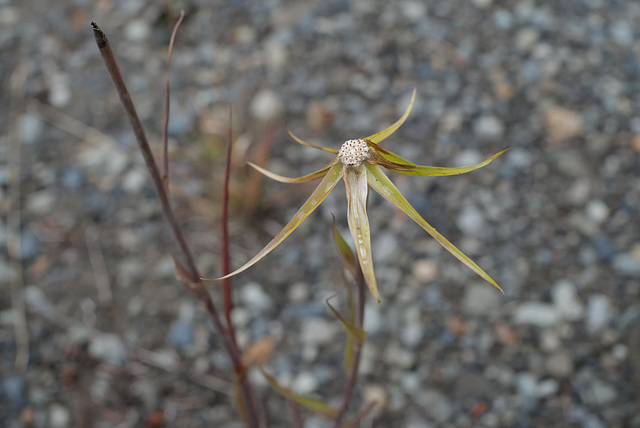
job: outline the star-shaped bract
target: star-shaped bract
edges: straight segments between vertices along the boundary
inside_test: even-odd
[[[416,94],[414,89],[409,105],[403,115],[393,124],[384,130],[365,138],[346,141],[339,150],[318,146],[305,141],[296,136],[287,128],[289,135],[298,143],[334,154],[334,159],[321,169],[305,176],[292,178],[276,174],[254,164],[248,163],[254,168],[268,177],[284,183],[303,183],[322,178],[321,182],[285,227],[257,254],[241,267],[229,274],[215,280],[220,280],[234,276],[252,266],[273,250],[307,218],[322,202],[342,178],[345,180],[346,193],[348,204],[348,223],[355,245],[358,260],[368,287],[376,301],[380,302],[373,265],[367,209],[368,188],[370,187],[405,213],[443,246],[449,252],[485,280],[501,291],[503,291],[492,278],[420,216],[393,184],[380,167],[402,174],[420,176],[443,176],[464,174],[485,166],[506,151],[506,149],[475,165],[454,168],[419,166],[382,147],[378,144],[396,131],[406,120],[413,106]]]

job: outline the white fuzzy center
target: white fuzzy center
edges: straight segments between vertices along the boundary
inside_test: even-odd
[[[338,155],[338,159],[342,164],[352,166],[359,166],[364,161],[370,159],[370,153],[369,148],[365,140],[359,139],[355,140],[349,140],[344,143],[340,149]]]

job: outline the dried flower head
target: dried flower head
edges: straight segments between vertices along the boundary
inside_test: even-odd
[[[358,166],[363,162],[367,160],[371,157],[371,152],[365,140],[359,139],[354,140],[347,140],[341,147],[338,153],[338,159],[344,166]]]
[[[287,128],[291,137],[298,143],[334,154],[334,159],[322,169],[302,177],[285,177],[271,172],[254,164],[249,164],[268,177],[286,183],[302,183],[322,178],[321,182],[308,199],[285,227],[255,256],[240,268],[230,274],[215,280],[221,280],[235,275],[249,268],[264,257],[275,248],[315,210],[342,178],[344,177],[348,204],[348,224],[355,244],[358,260],[368,287],[376,301],[380,301],[371,255],[370,232],[367,211],[367,199],[369,186],[405,213],[443,246],[448,251],[477,274],[498,289],[502,291],[496,282],[477,265],[423,219],[398,190],[382,170],[380,166],[401,174],[421,176],[443,176],[464,174],[485,166],[506,151],[506,149],[475,165],[454,168],[419,166],[378,145],[383,140],[392,134],[404,123],[410,112],[415,100],[416,91],[414,90],[408,107],[402,116],[391,126],[366,138],[347,140],[339,150],[318,146],[298,138]]]

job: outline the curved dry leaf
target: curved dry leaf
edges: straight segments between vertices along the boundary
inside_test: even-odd
[[[387,128],[364,139],[370,141],[374,143],[378,143],[386,138],[392,134],[405,122],[411,111],[415,101],[416,93],[416,89],[414,89],[412,95],[409,105],[402,116],[393,124]]]
[[[503,293],[503,291],[495,281],[474,262],[465,255],[434,228],[422,218],[403,196],[389,179],[377,165],[368,165],[366,169],[367,173],[368,181],[372,188],[382,196],[408,215],[413,220],[419,225],[447,250],[455,257],[481,277]]]
[[[242,359],[243,365],[248,368],[254,366],[262,366],[268,363],[273,354],[275,348],[275,344],[271,338],[265,337],[257,340],[248,347],[243,354]]]
[[[375,276],[374,271],[370,237],[370,230],[367,212],[367,201],[368,191],[367,176],[365,170],[365,163],[357,167],[349,167],[344,169],[343,174],[345,182],[348,206],[348,223],[355,245],[357,257],[366,283],[376,302],[380,303],[380,299]]]
[[[317,414],[324,416],[330,419],[334,419],[337,415],[337,411],[320,400],[313,399],[299,395],[282,386],[271,376],[266,373],[263,368],[259,369],[269,384],[273,388],[285,397],[295,402]]]
[[[342,165],[338,163],[333,165],[329,170],[326,175],[318,186],[289,222],[260,252],[241,267],[229,274],[219,278],[212,279],[206,278],[201,279],[211,281],[218,281],[232,277],[246,270],[262,259],[274,249],[302,223],[319,205],[333,189],[341,178],[342,170]]]

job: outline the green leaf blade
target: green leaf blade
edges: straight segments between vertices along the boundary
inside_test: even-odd
[[[412,95],[409,105],[402,116],[393,124],[387,128],[364,139],[370,141],[374,143],[378,143],[382,141],[388,137],[392,134],[405,122],[411,111],[413,107],[415,101],[416,93],[416,89],[414,89]]]
[[[271,376],[266,373],[263,368],[259,368],[262,374],[270,385],[275,390],[285,397],[295,402],[317,414],[321,415],[330,419],[335,419],[338,413],[337,411],[326,404],[324,402],[299,395],[282,386]]]
[[[368,145],[373,149],[381,156],[385,159],[391,162],[399,164],[404,165],[410,166],[415,164],[408,160],[403,158],[396,154],[390,151],[375,143],[368,141]]]
[[[355,278],[356,274],[355,256],[352,250],[348,244],[344,239],[340,233],[336,225],[335,217],[333,217],[333,222],[332,233],[335,246],[342,264]]]
[[[203,280],[218,281],[234,276],[246,270],[262,259],[274,249],[300,225],[320,204],[324,200],[337,184],[342,176],[342,165],[336,162],[328,171],[323,179],[307,200],[280,232],[257,254],[245,264],[233,272],[220,278],[212,279],[202,278]]]
[[[487,159],[477,164],[469,166],[459,167],[438,167],[426,166],[412,165],[407,168],[403,167],[399,169],[391,168],[390,169],[397,173],[406,175],[419,176],[444,176],[459,175],[474,171],[487,165],[509,149],[504,150],[499,152]]]
[[[378,166],[374,165],[368,165],[366,169],[367,173],[368,181],[372,188],[382,196],[401,210],[406,214],[426,231],[449,252],[483,279],[491,284],[500,291],[504,293],[498,284],[474,262],[470,259],[421,217]]]
[[[363,330],[358,328],[328,302],[333,296],[325,300],[325,301],[329,308],[333,313],[339,320],[343,325],[348,334],[360,345],[362,345],[367,336],[367,332]]]
[[[330,153],[334,154],[338,154],[338,150],[333,149],[316,145],[308,142],[298,137],[289,129],[288,124],[286,127],[287,132],[290,136],[293,139],[300,144],[309,147],[324,151]]]
[[[379,303],[380,299],[373,267],[373,262],[370,238],[370,230],[367,212],[367,199],[368,193],[367,176],[365,170],[365,162],[359,166],[355,167],[345,167],[343,171],[343,175],[345,182],[348,206],[348,223],[355,245],[357,257],[366,283],[375,300]]]
[[[323,176],[330,170],[331,164],[330,164],[319,170],[307,175],[299,177],[288,177],[277,174],[267,170],[251,162],[247,162],[248,164],[259,172],[271,179],[284,183],[304,183],[319,179]]]

